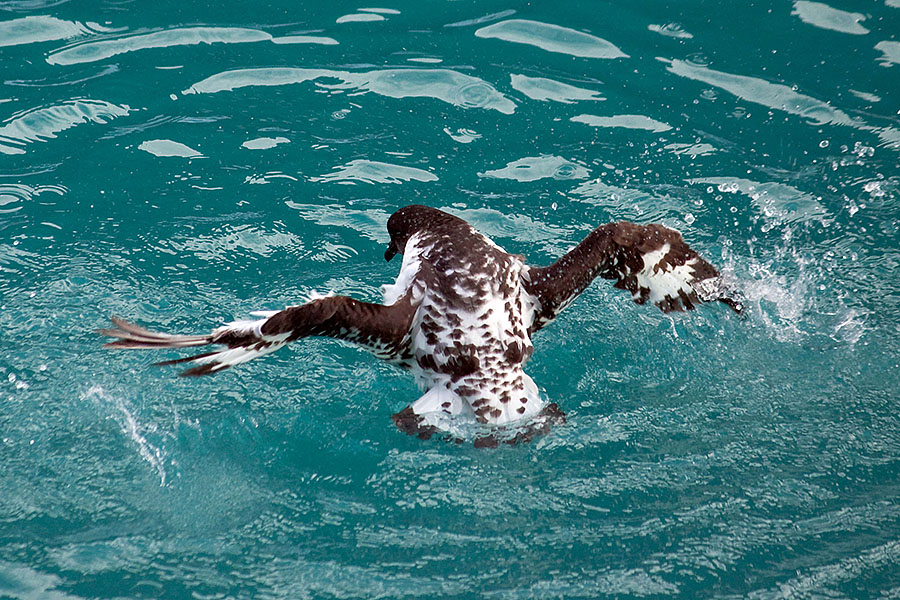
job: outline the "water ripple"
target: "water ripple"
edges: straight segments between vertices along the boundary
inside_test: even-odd
[[[481,38],[493,38],[511,42],[535,46],[550,52],[567,54],[578,57],[608,59],[627,58],[628,56],[611,43],[598,37],[561,26],[531,20],[513,19],[494,24],[477,30],[474,35]]]
[[[555,245],[567,246],[572,235],[572,230],[564,227],[548,224],[525,215],[517,214],[506,214],[495,209],[483,208],[462,209],[451,207],[445,207],[441,209],[456,215],[471,223],[479,231],[490,237],[506,238],[515,240],[522,243],[551,242]]]
[[[677,75],[709,84],[724,90],[742,99],[808,119],[812,125],[818,126],[828,124],[847,126],[861,130],[874,132],[886,146],[900,150],[900,131],[891,127],[877,127],[869,125],[859,118],[850,116],[827,103],[810,96],[799,93],[792,88],[782,84],[775,84],[759,78],[728,73],[676,59],[668,62],[667,70]],[[895,44],[896,62],[900,63],[900,42],[881,42],[881,44]]]
[[[486,15],[477,18],[464,20],[446,24],[443,26],[449,28],[470,26],[483,24],[505,18],[513,15],[517,12],[513,9],[508,9],[499,12]]]
[[[335,226],[349,229],[380,244],[387,243],[390,239],[385,227],[390,214],[380,209],[355,209],[342,205],[321,205],[303,204],[292,201],[285,201],[286,206],[297,211],[298,215],[305,220],[311,221],[323,226]]]
[[[71,73],[63,77],[47,77],[39,79],[24,80],[8,80],[3,83],[8,85],[22,87],[52,87],[74,85],[116,73],[119,71],[118,65],[112,64],[93,71],[91,75],[79,76],[79,73]]]
[[[308,43],[334,45],[338,42],[330,38],[305,36],[290,36],[286,38],[274,38],[271,34],[255,29],[233,28],[191,27],[173,29],[97,41],[89,41],[53,52],[46,59],[48,63],[55,65],[69,65],[103,60],[124,53],[154,48],[217,43],[243,43],[263,41],[272,41],[278,43]]]
[[[530,77],[523,75],[511,74],[511,86],[532,99],[540,101],[553,101],[563,103],[572,103],[576,101],[594,101],[605,100],[599,92],[562,83],[551,79],[539,77]]]
[[[655,132],[663,132],[673,129],[670,125],[642,115],[618,115],[605,117],[587,114],[583,114],[575,116],[570,119],[573,122],[583,123],[593,127],[613,127],[644,130]]]
[[[857,35],[869,34],[869,30],[862,26],[860,22],[865,20],[866,16],[860,13],[853,13],[833,8],[823,3],[804,0],[795,0],[792,15],[796,15],[805,23],[824,29]]]
[[[670,222],[674,216],[683,214],[692,210],[689,202],[682,194],[674,195],[659,195],[638,189],[618,187],[607,183],[600,178],[582,183],[571,192],[583,201],[604,208],[617,218],[623,218],[645,222]]]
[[[68,191],[64,186],[54,185],[44,185],[32,186],[24,184],[0,184],[0,214],[7,214],[16,212],[22,208],[22,204],[46,192],[50,192],[62,196]]]
[[[133,109],[126,105],[118,105],[99,100],[84,99],[67,101],[57,105],[26,110],[7,119],[0,128],[0,153],[9,154],[25,154],[23,146],[35,142],[56,138],[56,134],[83,123],[95,123],[104,124],[111,119],[128,115]]]
[[[583,179],[590,177],[590,171],[585,167],[557,156],[543,155],[538,157],[526,157],[509,163],[503,168],[477,173],[481,177],[504,179],[509,179],[521,182],[530,182],[548,178],[560,180]]]
[[[335,22],[339,24],[353,22],[369,22],[384,21],[385,17],[379,14],[369,13],[354,13],[341,16]]]
[[[175,238],[160,241],[158,248],[164,251],[173,251],[179,255],[190,253],[205,261],[220,263],[233,262],[235,256],[242,252],[247,252],[265,258],[280,250],[291,250],[303,247],[302,241],[298,236],[286,231],[269,231],[260,227],[245,224],[241,225],[224,227],[210,235],[204,235],[182,238]]]
[[[29,16],[0,23],[0,47],[45,42],[72,38],[93,33],[83,24],[78,22],[61,20],[50,16]]]
[[[875,49],[880,51],[884,54],[880,59],[882,66],[888,67],[894,64],[900,64],[900,42],[892,41],[882,41],[876,44]]]
[[[170,140],[162,139],[148,140],[141,143],[138,148],[155,156],[160,157],[202,158],[204,157],[200,152],[181,143]]]
[[[270,149],[278,145],[288,143],[291,141],[287,138],[279,136],[274,138],[268,137],[261,137],[245,141],[242,145],[243,148],[253,150],[265,150]]]
[[[858,126],[861,122],[817,99],[797,92],[785,85],[771,83],[759,78],[732,74],[714,70],[703,66],[697,66],[678,59],[671,61],[666,70],[679,76],[703,82],[729,92],[743,99],[809,119],[817,125],[834,124]]]
[[[496,110],[505,114],[512,114],[516,107],[514,103],[483,80],[451,70],[441,69],[388,69],[363,72],[353,72],[322,69],[288,68],[256,68],[227,71],[216,74],[196,83],[181,93],[186,94],[208,94],[254,86],[277,86],[301,83],[321,79],[336,79],[341,82],[336,85],[319,84],[321,88],[337,93],[352,90],[372,93],[393,98],[429,97],[437,99],[462,108],[479,108]]]
[[[708,184],[717,186],[718,191],[724,193],[740,193],[750,198],[770,224],[766,229],[787,223],[815,221],[825,224],[832,220],[829,212],[816,198],[789,185],[772,182],[758,182],[746,179],[733,177],[710,177],[691,180],[691,184]]]
[[[377,183],[399,184],[404,182],[413,180],[423,182],[437,181],[438,177],[432,173],[417,168],[363,159],[357,159],[345,165],[335,167],[333,172],[317,177],[311,177],[310,181],[325,183],[348,183],[359,182],[372,184]]]
[[[668,23],[663,25],[655,24],[648,25],[648,30],[658,33],[665,36],[680,39],[692,39],[694,36],[682,28],[682,26],[676,23]]]

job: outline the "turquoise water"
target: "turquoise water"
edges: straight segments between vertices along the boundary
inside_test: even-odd
[[[853,2],[510,3],[492,2],[257,3],[0,0],[0,596],[17,598],[608,597],[900,598],[900,405],[898,365],[900,309],[900,5],[897,1]],[[748,296],[746,320],[717,305],[674,317],[632,303],[627,295],[598,282],[536,339],[529,374],[569,415],[568,423],[529,445],[489,450],[410,438],[394,429],[389,416],[419,395],[410,377],[349,346],[314,338],[219,376],[189,381],[147,364],[176,355],[105,352],[95,331],[114,313],[155,328],[202,333],[226,320],[298,302],[315,289],[376,300],[399,266],[383,261],[386,216],[412,201],[453,210],[510,250],[546,265],[598,224],[619,218],[674,226]]]

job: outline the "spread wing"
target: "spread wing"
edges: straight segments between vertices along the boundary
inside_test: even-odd
[[[546,267],[530,267],[523,285],[535,302],[534,321],[528,333],[533,333],[548,324],[586,288],[595,277],[614,280],[614,287],[629,291],[636,303],[643,304],[649,301],[665,312],[690,310],[700,303],[716,300],[725,303],[738,313],[742,311],[742,304],[724,285],[716,269],[685,243],[680,233],[658,224],[640,225],[627,222],[617,222],[598,227],[579,244],[555,263]]]
[[[415,311],[408,298],[402,298],[392,305],[382,305],[363,302],[344,296],[330,296],[316,299],[302,305],[290,307],[280,311],[253,314],[263,318],[229,323],[205,335],[182,336],[151,331],[115,317],[111,318],[115,327],[103,330],[99,333],[119,339],[104,345],[109,348],[134,348],[139,349],[196,347],[218,345],[222,348],[187,357],[155,363],[159,365],[186,363],[196,365],[182,373],[183,376],[198,376],[212,373],[272,352],[297,339],[312,336],[325,336],[356,343],[384,360],[400,361],[409,343],[409,329]]]

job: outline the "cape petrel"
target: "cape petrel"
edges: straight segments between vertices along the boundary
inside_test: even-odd
[[[425,394],[392,417],[402,431],[426,438],[437,432],[460,439],[465,421],[475,425],[475,445],[495,445],[498,441],[525,441],[565,418],[556,404],[546,403],[523,367],[533,352],[532,335],[550,323],[597,277],[616,281],[613,286],[629,291],[637,304],[653,303],[665,312],[688,310],[703,302],[721,301],[739,313],[743,307],[727,290],[715,268],[687,245],[678,232],[658,224],[612,223],[600,226],[551,266],[537,267],[526,264],[524,256],[507,253],[460,218],[427,206],[409,205],[395,212],[386,223],[390,238],[385,260],[402,253],[402,264],[395,284],[383,286],[384,304],[362,302],[346,296],[324,296],[280,311],[251,313],[259,319],[234,321],[203,335],[173,335],[151,331],[113,316],[114,327],[100,332],[118,339],[105,345],[110,348],[177,348],[213,345],[225,347],[196,355],[155,363],[161,365],[188,363],[193,366],[181,374],[187,376],[208,375],[272,352],[293,341],[310,336],[327,336],[358,344],[380,358],[412,372]],[[522,427],[497,427],[512,424]]]

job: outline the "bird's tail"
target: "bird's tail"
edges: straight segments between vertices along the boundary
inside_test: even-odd
[[[175,335],[152,331],[116,317],[111,317],[114,327],[101,330],[97,333],[118,339],[103,346],[107,348],[130,349],[153,349],[197,347],[211,345],[225,345],[224,349],[211,351],[187,357],[153,363],[158,366],[193,362],[195,366],[181,373],[182,376],[198,376],[213,373],[272,352],[286,344],[288,335],[267,336],[262,334],[262,326],[273,313],[252,313],[265,318],[254,320],[236,321],[220,327],[206,335]]]

